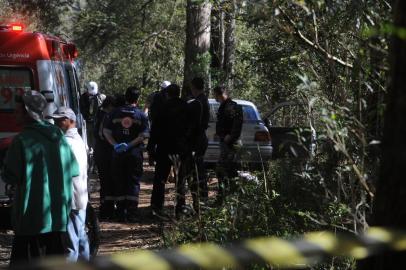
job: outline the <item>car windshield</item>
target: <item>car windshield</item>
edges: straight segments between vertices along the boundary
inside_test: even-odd
[[[32,89],[32,76],[30,70],[25,68],[0,67],[0,112],[12,112],[15,108],[15,95],[21,95],[27,89]]]
[[[243,114],[244,122],[255,122],[260,120],[258,117],[256,112],[253,106],[247,105],[241,105],[243,109]],[[210,122],[216,122],[217,120],[217,114],[219,106],[219,104],[217,103],[211,103],[210,106]]]

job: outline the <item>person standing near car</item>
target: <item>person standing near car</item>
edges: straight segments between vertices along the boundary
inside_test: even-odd
[[[14,139],[9,149],[5,160],[2,178],[6,183],[15,186],[12,221],[14,229],[14,236],[10,261],[10,266],[19,263],[27,263],[37,258],[48,256],[63,255],[66,250],[66,234],[72,202],[72,178],[79,175],[79,167],[74,155],[61,130],[57,127],[43,120],[43,111],[47,104],[45,97],[38,92],[29,90],[17,100],[15,110],[16,120],[23,126],[23,130]]]
[[[179,176],[178,172],[187,152],[187,140],[186,133],[188,128],[187,109],[187,103],[180,98],[180,90],[179,86],[175,84],[171,84],[166,89],[168,97],[154,123],[156,137],[155,138],[157,147],[155,156],[156,158],[155,173],[151,201],[152,215],[162,216],[162,212],[164,204],[165,184],[169,175],[172,166],[174,167],[175,177],[178,182]],[[177,187],[182,186],[178,184]]]
[[[117,201],[117,210],[118,218],[123,221],[135,222],[137,212],[140,187],[140,182],[143,172],[143,142],[148,132],[148,121],[147,117],[142,111],[137,108],[138,99],[140,95],[138,88],[133,86],[127,89],[125,95],[127,104],[113,111],[111,116],[106,126],[104,127],[103,132],[106,139],[113,147],[112,168],[113,181],[115,186],[115,197]]]
[[[220,139],[220,155],[216,171],[219,185],[218,190],[218,200],[221,202],[235,183],[234,183],[233,179],[238,176],[237,171],[237,167],[235,163],[236,149],[241,134],[243,122],[243,114],[242,107],[231,99],[225,87],[221,86],[214,87],[213,93],[216,101],[220,103],[220,106],[218,110],[216,126],[216,134]]]
[[[65,137],[79,165],[79,176],[73,177],[72,181],[73,187],[72,208],[69,216],[68,229],[69,240],[68,245],[68,261],[75,262],[79,259],[88,261],[90,259],[88,238],[86,230],[86,210],[88,202],[88,190],[87,167],[88,167],[86,146],[76,127],[77,118],[73,110],[67,107],[61,107],[48,117],[53,119],[56,125],[65,133]]]
[[[206,135],[206,131],[208,127],[209,117],[209,106],[208,99],[204,92],[204,79],[197,77],[191,81],[190,86],[191,92],[193,99],[189,100],[187,108],[188,114],[188,127],[187,136],[189,144],[188,149],[189,152],[185,161],[185,165],[182,169],[181,180],[183,180],[183,185],[180,186],[180,191],[185,184],[186,179],[190,179],[190,187],[193,199],[193,207],[196,212],[200,209],[200,199],[206,200],[208,197],[207,179],[204,164],[204,156],[208,146],[208,139]],[[183,192],[178,192],[176,210],[177,213],[182,213],[185,205],[185,197]]]

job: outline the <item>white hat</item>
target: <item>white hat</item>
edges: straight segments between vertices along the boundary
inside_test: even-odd
[[[166,80],[161,83],[161,88],[164,89],[168,87],[170,84],[171,86],[171,82],[170,81],[166,81]]]
[[[88,82],[87,86],[87,90],[90,95],[96,95],[98,92],[98,86],[96,82],[92,81]]]
[[[59,108],[52,114],[46,118],[58,119],[63,118],[67,118],[73,121],[76,121],[76,115],[72,109],[64,106],[63,106]]]

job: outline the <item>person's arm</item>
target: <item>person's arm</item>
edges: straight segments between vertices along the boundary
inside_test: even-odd
[[[148,120],[145,114],[144,113],[140,113],[141,127],[141,131],[138,137],[128,143],[128,148],[130,148],[138,145],[142,143],[147,136],[147,135],[149,131],[149,127]]]
[[[117,145],[117,143],[115,139],[113,138],[112,131],[114,127],[113,121],[115,112],[113,112],[105,117],[103,124],[103,134],[106,140],[113,146]]]
[[[112,135],[112,131],[111,130],[107,128],[103,128],[103,134],[106,140],[113,146],[115,146],[117,143],[113,137]]]
[[[24,171],[24,164],[22,144],[18,138],[15,138],[9,148],[7,154],[5,158],[4,166],[4,170],[2,172],[2,177],[3,181],[9,184],[14,185],[22,182]]]

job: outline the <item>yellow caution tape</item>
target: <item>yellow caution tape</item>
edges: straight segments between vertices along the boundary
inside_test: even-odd
[[[132,270],[168,270],[172,269],[171,265],[165,260],[156,253],[152,251],[146,250],[137,250],[137,251],[115,254],[111,256],[111,261],[115,264],[125,269]]]
[[[176,249],[159,251],[139,250],[112,255],[108,257],[97,257],[92,264],[81,263],[77,264],[67,264],[65,258],[43,260],[39,264],[31,264],[20,269],[63,269],[76,270],[95,269],[99,270],[108,269],[139,270],[206,269],[210,270],[227,268],[231,269],[240,268],[253,263],[260,263],[279,268],[306,268],[320,261],[327,256],[341,256],[362,259],[388,250],[399,251],[406,251],[406,231],[377,227],[372,227],[363,235],[323,232],[316,232],[308,233],[296,240],[288,240],[272,237],[247,240],[241,243],[225,246],[225,247],[210,243],[190,244],[180,246]]]
[[[221,265],[227,268],[236,268],[238,265],[238,263],[234,257],[227,251],[220,246],[208,243],[203,244],[192,244],[184,245],[178,248],[178,254],[182,255],[188,258],[201,268],[206,269],[216,269],[219,267],[213,267],[216,266]]]
[[[275,238],[260,238],[262,239],[250,240],[246,241],[244,245],[249,249],[254,252],[261,257],[272,266],[280,268],[282,267],[287,268],[301,268],[308,264],[308,260],[301,255],[295,247],[291,243],[281,239]]]

